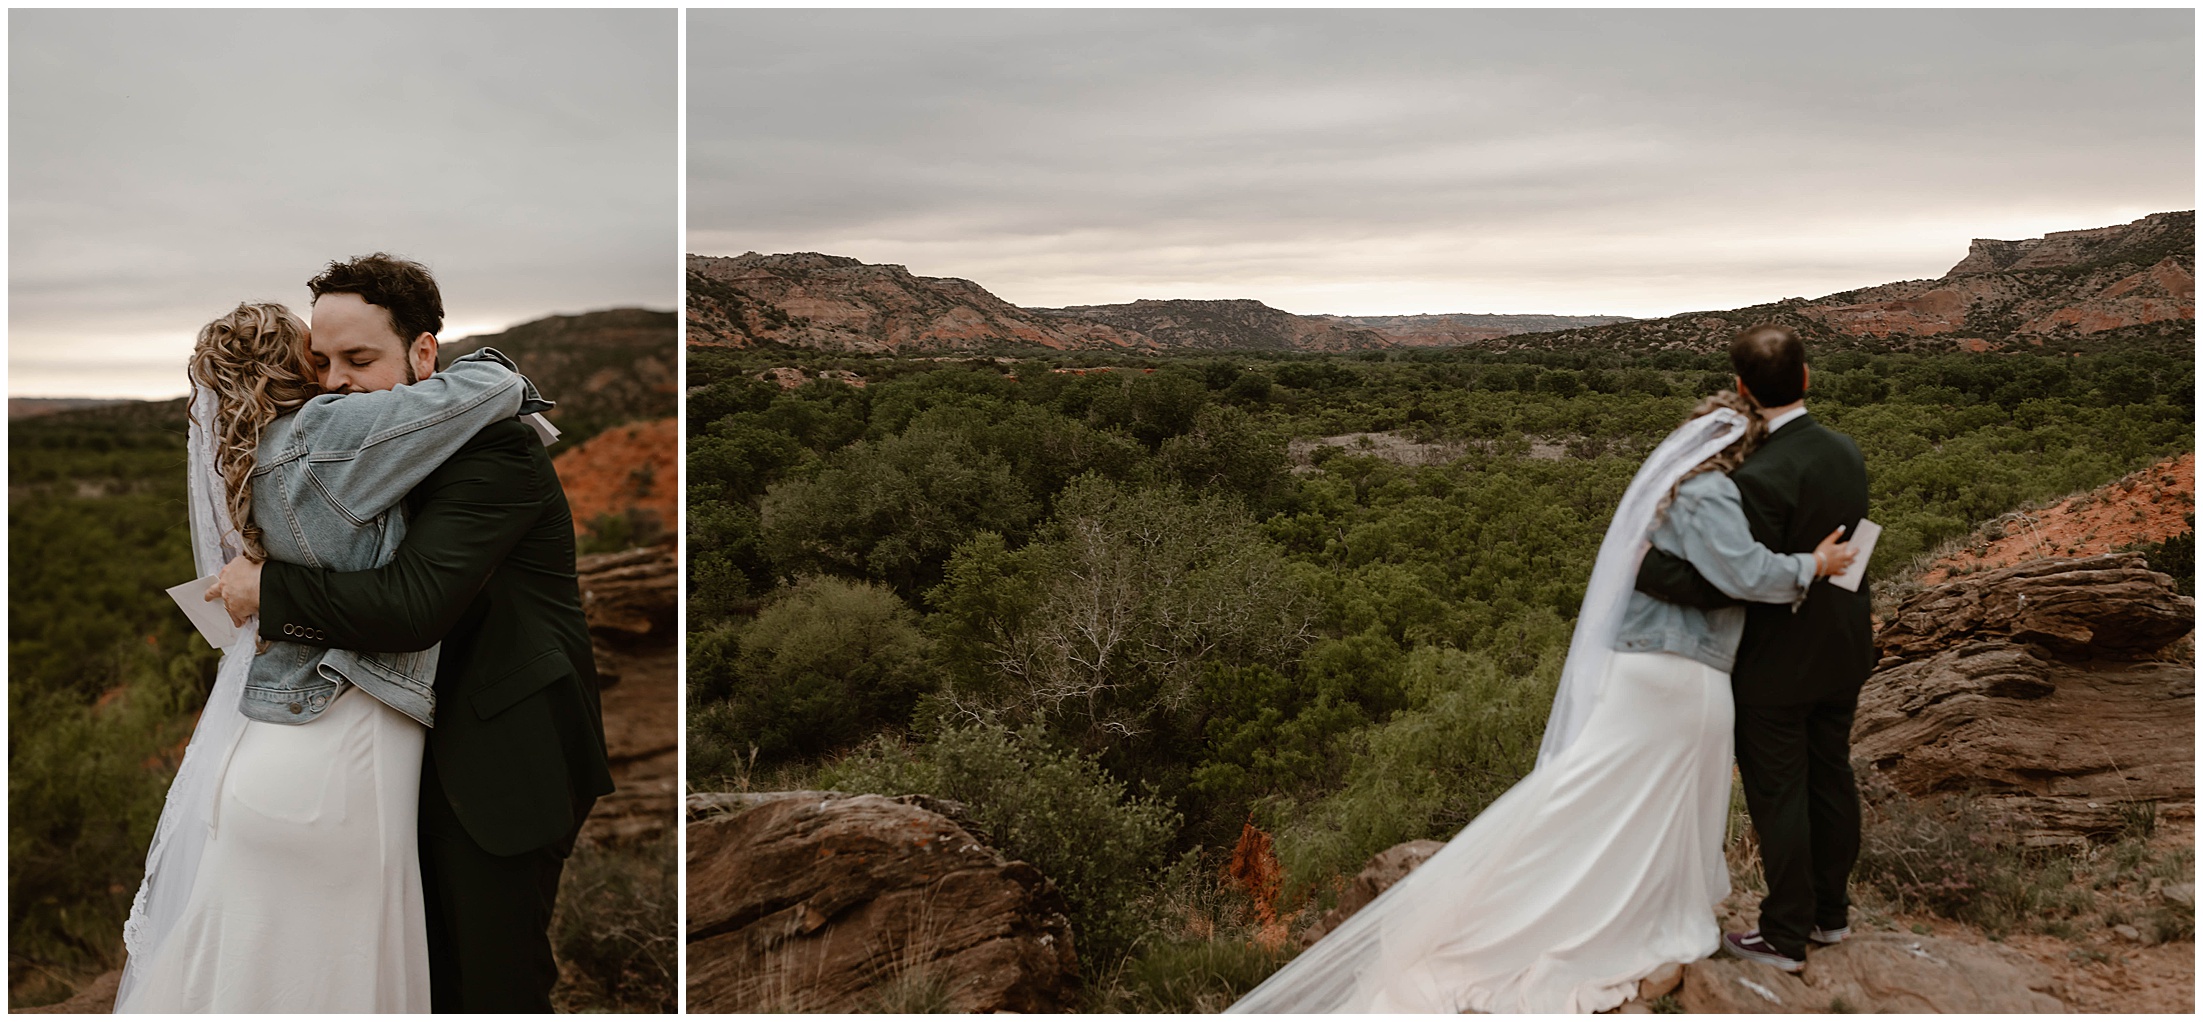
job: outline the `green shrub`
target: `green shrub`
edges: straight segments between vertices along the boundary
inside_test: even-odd
[[[928,641],[919,629],[915,613],[884,587],[829,578],[808,578],[785,590],[747,626],[722,626],[692,639],[689,666],[692,740],[709,762],[692,761],[692,773],[702,776],[756,747],[758,760],[771,763],[846,747],[883,728],[906,726],[918,698],[934,684],[926,660]]]
[[[1529,676],[1507,675],[1491,657],[1428,646],[1411,653],[1404,668],[1405,684],[1419,704],[1353,736],[1354,760],[1342,788],[1303,807],[1283,798],[1265,806],[1262,815],[1273,822],[1289,900],[1340,875],[1353,873],[1370,856],[1404,840],[1449,838],[1533,768],[1566,645],[1557,644],[1545,650],[1540,666]]]

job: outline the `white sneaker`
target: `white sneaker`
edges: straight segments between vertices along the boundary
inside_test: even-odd
[[[1845,926],[1832,929],[1823,929],[1817,926],[1809,933],[1808,940],[1816,944],[1827,945],[1838,944],[1848,937],[1850,927]]]

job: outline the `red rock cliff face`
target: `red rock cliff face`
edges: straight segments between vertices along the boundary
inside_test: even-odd
[[[675,502],[678,492],[678,436],[675,418],[612,427],[578,447],[555,456],[553,463],[568,499],[577,534],[583,534],[602,516],[621,516],[636,508],[655,516],[661,528],[670,533],[677,523]]]
[[[2149,269],[2122,278],[2097,293],[2073,305],[2062,307],[2021,325],[2019,334],[2092,333],[2164,321],[2195,319],[2194,275],[2169,255]]]

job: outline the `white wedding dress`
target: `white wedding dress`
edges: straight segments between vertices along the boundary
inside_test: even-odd
[[[117,999],[117,1012],[428,1012],[430,1004],[425,912],[416,838],[425,727],[352,686],[313,721],[295,726],[246,719],[238,707],[255,647],[256,619],[222,653],[216,681],[162,809],[142,882],[124,931],[128,955]],[[204,421],[211,421],[213,395],[195,386],[190,431],[190,505],[195,564],[204,577],[238,553]]]
[[[1234,1004],[1230,1012],[1598,1012],[1630,999],[1637,981],[1665,963],[1695,961],[1720,947],[1714,907],[1730,890],[1722,846],[1729,802],[1733,711],[1728,674],[1678,655],[1611,651],[1660,498],[1688,469],[1741,437],[1742,416],[1722,411],[1687,422],[1657,448],[1632,481],[1599,552],[1536,767],[1427,861]]]

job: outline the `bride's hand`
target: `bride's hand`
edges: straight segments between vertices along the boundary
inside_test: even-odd
[[[1857,554],[1850,544],[1838,541],[1845,531],[1843,526],[1838,526],[1820,542],[1813,552],[1815,561],[1817,577],[1828,577],[1841,574],[1848,569]]]

